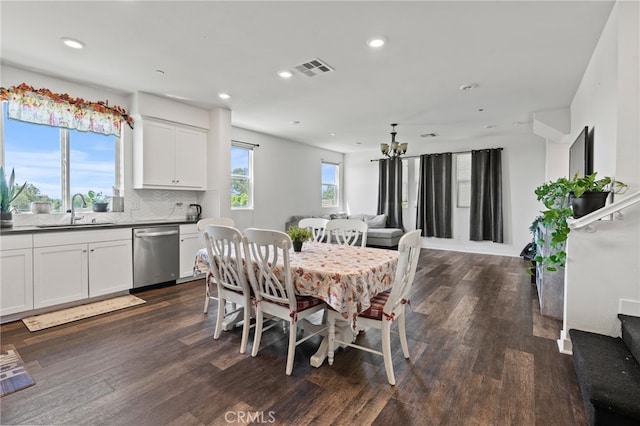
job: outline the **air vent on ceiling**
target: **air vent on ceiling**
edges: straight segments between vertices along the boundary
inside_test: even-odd
[[[334,71],[334,69],[324,62],[318,58],[314,58],[294,67],[297,71],[309,77],[313,77],[319,75],[329,72]]]
[[[428,133],[420,134],[420,137],[424,138],[428,138],[437,137],[438,135],[439,134],[435,133],[431,132],[433,133]]]

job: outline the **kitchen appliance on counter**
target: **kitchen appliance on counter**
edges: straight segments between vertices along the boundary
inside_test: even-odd
[[[187,213],[186,217],[187,221],[197,222],[200,218],[202,212],[202,208],[201,205],[197,204],[190,204],[188,208],[187,209]]]
[[[133,228],[133,289],[177,280],[179,276],[179,226],[172,225],[170,226],[159,226],[140,228]]]

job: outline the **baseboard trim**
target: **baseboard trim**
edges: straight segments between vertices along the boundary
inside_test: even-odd
[[[622,314],[634,316],[640,316],[640,301],[628,299],[619,299],[619,307],[618,311]]]
[[[572,355],[572,343],[570,339],[569,338],[568,334],[565,330],[561,330],[560,337],[557,341],[559,352],[563,354]]]

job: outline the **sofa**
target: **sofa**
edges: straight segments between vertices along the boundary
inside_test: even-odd
[[[299,221],[304,218],[317,217],[328,219],[346,219],[361,220],[367,223],[369,227],[367,233],[367,246],[374,247],[379,247],[392,248],[397,247],[400,239],[404,233],[403,229],[387,227],[387,216],[383,214],[379,215],[355,214],[350,215],[346,213],[333,213],[325,215],[305,215],[291,216],[285,225],[285,230],[293,226],[297,226]]]

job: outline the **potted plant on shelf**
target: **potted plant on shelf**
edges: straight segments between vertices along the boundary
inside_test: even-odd
[[[291,227],[286,231],[292,241],[293,247],[295,252],[300,252],[302,249],[303,242],[310,240],[312,237],[312,233],[310,229],[304,228],[295,227]]]
[[[0,166],[0,227],[13,227],[13,219],[11,209],[11,204],[20,194],[26,186],[27,182],[26,182],[21,186],[15,185],[15,172],[13,168],[9,180],[7,180],[3,167]]]
[[[109,197],[104,195],[102,192],[96,192],[90,189],[87,194],[87,201],[92,204],[92,210],[95,212],[107,212],[108,205],[109,201]]]
[[[548,230],[547,242],[549,246],[549,253],[545,255],[537,253],[535,261],[542,264],[548,271],[555,271],[559,268],[564,267],[566,259],[565,245],[570,229],[567,223],[569,217],[577,218],[588,214],[604,206],[609,192],[623,193],[629,186],[621,182],[615,182],[609,177],[597,179],[597,172],[583,177],[578,177],[577,173],[571,180],[563,177],[552,182],[548,182],[535,189],[537,200],[542,202],[546,208],[534,221],[530,229],[533,233],[535,242],[541,245],[545,243],[542,236],[537,232],[539,223]]]

